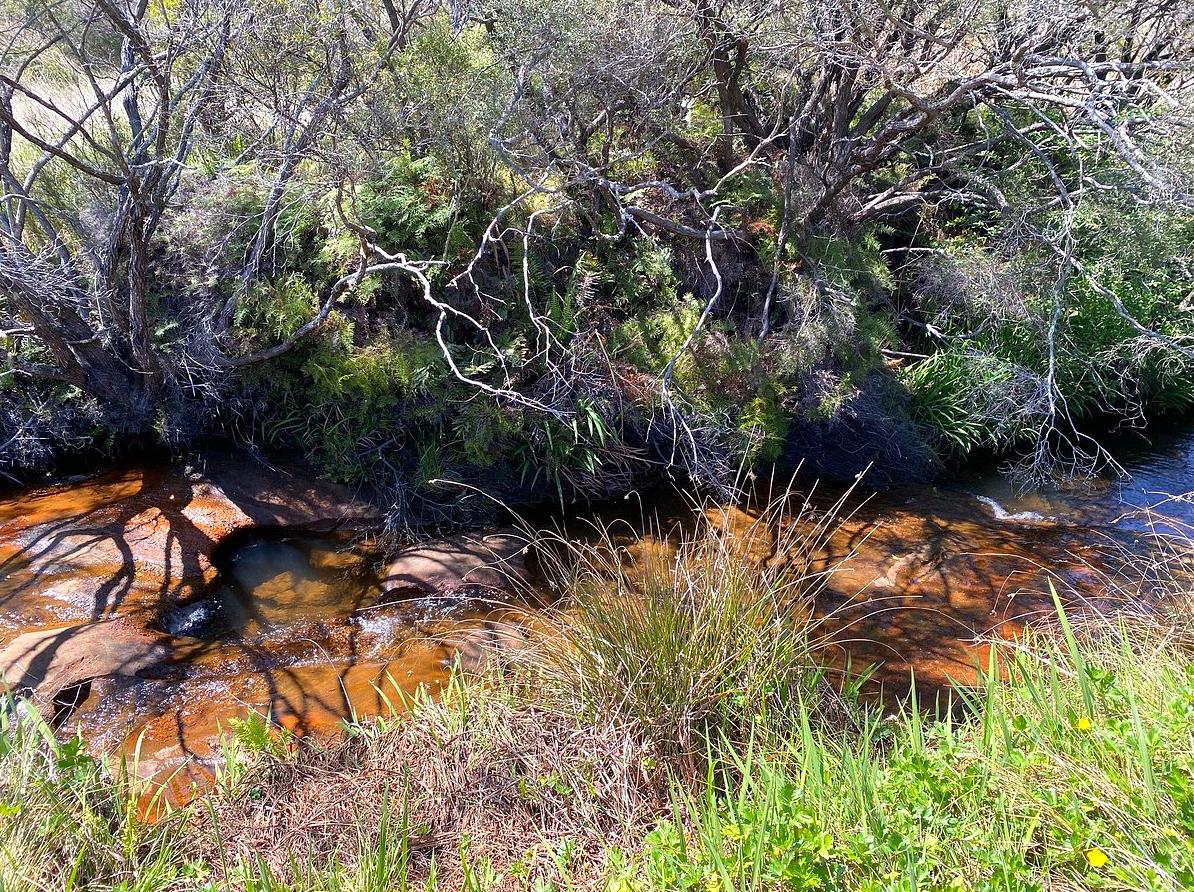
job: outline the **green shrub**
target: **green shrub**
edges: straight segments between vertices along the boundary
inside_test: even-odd
[[[612,332],[610,338],[611,352],[642,371],[658,375],[672,359],[678,356],[674,373],[678,382],[691,381],[695,371],[692,354],[680,355],[680,349],[696,326],[703,309],[699,302],[691,298],[656,312],[629,319]]]
[[[1180,211],[1160,210],[1094,198],[1084,200],[1068,223],[1059,217],[1040,221],[1046,229],[1068,224],[1075,238],[1075,256],[1099,287],[1075,270],[1058,270],[1056,258],[1033,243],[1008,245],[986,227],[960,217],[931,240],[934,260],[909,264],[917,272],[918,310],[933,328],[922,347],[933,356],[904,373],[920,420],[961,455],[980,445],[1005,450],[1042,429],[1051,403],[1044,391],[1052,381],[1053,399],[1076,422],[1104,412],[1125,415],[1183,407],[1191,402],[1190,361],[1160,339],[1143,334],[1125,318],[1105,292],[1109,290],[1136,321],[1164,336],[1189,340],[1194,334],[1189,313],[1184,309],[1189,287],[1184,266],[1194,254],[1194,218]],[[993,408],[987,393],[1017,381],[1021,405]],[[1037,380],[1036,398],[1022,390],[1027,379]],[[1000,415],[1011,417],[1012,423],[1000,424]]]
[[[284,340],[309,321],[318,313],[320,302],[311,285],[301,274],[293,273],[275,281],[262,281],[253,285],[246,296],[238,303],[235,321],[240,328],[256,337],[274,342]]]
[[[783,388],[777,384],[768,381],[760,389],[757,395],[744,406],[739,421],[738,430],[746,440],[745,460],[752,465],[756,462],[773,463],[778,457],[790,424],[790,416],[782,404]]]
[[[453,228],[466,224],[460,220],[460,208],[453,183],[434,156],[413,157],[407,154],[396,154],[388,157],[380,171],[354,189],[350,199],[345,199],[346,205],[361,222],[375,232],[377,243],[387,250],[425,257],[436,257],[452,252],[457,245]],[[342,267],[353,264],[359,251],[359,237],[329,221],[328,234],[319,251],[322,260]]]
[[[286,356],[280,363],[258,371],[264,402],[258,419],[265,441],[277,447],[295,443],[332,479],[359,484],[368,481],[373,470],[368,457],[370,450],[388,439],[408,433],[407,428],[418,413],[412,406],[447,373],[437,345],[405,329],[397,329],[385,337],[376,337],[363,347],[353,346],[353,325],[335,312],[324,330]]]

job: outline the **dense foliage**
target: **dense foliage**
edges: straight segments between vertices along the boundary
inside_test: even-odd
[[[872,461],[910,477],[941,457],[983,448],[1020,451],[1030,474],[1098,459],[1078,424],[1102,413],[1132,419],[1194,402],[1190,268],[1194,245],[1190,192],[1192,12],[1181,0],[1062,1],[1043,16],[1033,3],[808,0],[778,7],[753,0],[500,0],[489,4],[417,1],[36,0],[1,4],[0,227],[0,469],[39,469],[66,453],[151,441],[181,448],[214,432],[312,461],[333,478],[376,486],[403,520],[426,515],[460,496],[444,479],[561,497],[615,493],[660,464],[717,487],[741,466],[805,459],[824,472],[853,473]],[[856,446],[848,460],[822,444],[846,434]]]

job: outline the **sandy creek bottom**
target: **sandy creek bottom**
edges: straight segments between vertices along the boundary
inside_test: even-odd
[[[254,713],[301,735],[334,735],[345,719],[398,712],[421,685],[435,692],[447,679],[454,660],[473,668],[495,651],[517,643],[520,623],[534,622],[533,600],[548,601],[531,560],[529,590],[497,597],[485,586],[452,585],[451,542],[442,565],[417,564],[429,579],[394,581],[372,542],[349,529],[367,527],[367,513],[330,489],[297,484],[226,461],[201,473],[179,469],[134,469],[0,498],[0,663],[9,684],[53,685],[55,671],[67,681],[41,709],[67,732],[77,727],[94,751],[133,759],[138,773],[167,783],[175,800],[208,772],[232,723]],[[822,653],[832,665],[876,665],[875,683],[890,693],[906,689],[910,669],[927,688],[971,681],[993,639],[1006,638],[1053,610],[1046,579],[1056,579],[1076,610],[1147,610],[1148,591],[1124,585],[1123,557],[1142,554],[1156,542],[1139,516],[1122,513],[1194,488],[1194,433],[1185,431],[1136,460],[1134,482],[1066,493],[1016,495],[991,476],[945,486],[901,489],[855,498],[818,547],[817,561],[836,568],[816,603],[830,641]],[[680,500],[659,499],[633,517],[624,506],[573,521],[567,530],[614,519],[627,554],[656,553],[695,522]],[[775,539],[760,539],[751,510],[724,508],[711,511],[718,524],[764,560],[777,560]],[[1190,502],[1177,500],[1163,506],[1179,523],[1194,520]]]

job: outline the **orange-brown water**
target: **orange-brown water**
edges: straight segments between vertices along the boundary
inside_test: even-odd
[[[25,632],[81,628],[118,618],[101,656],[93,645],[67,668],[82,678],[54,708],[68,730],[77,727],[95,750],[136,759],[138,774],[170,781],[176,798],[215,763],[220,737],[247,715],[256,714],[301,735],[334,734],[345,719],[399,712],[420,687],[434,692],[446,682],[455,659],[476,666],[492,648],[509,645],[510,608],[464,592],[449,596],[384,592],[379,551],[357,535],[297,530],[363,514],[330,493],[250,468],[223,468],[213,479],[175,469],[142,469],[110,473],[87,481],[0,498],[0,650]],[[830,664],[879,667],[876,678],[898,692],[912,669],[922,685],[972,681],[992,639],[1009,636],[1053,610],[1046,580],[1056,578],[1075,609],[1139,609],[1139,604],[1110,603],[1120,596],[1112,583],[1118,556],[1140,550],[1141,525],[1114,523],[1123,490],[1108,487],[1079,494],[1018,496],[983,479],[982,486],[907,489],[852,499],[818,549],[820,567],[834,567],[816,604]],[[1162,484],[1172,493],[1194,487],[1194,437],[1188,437],[1135,486],[1147,499]],[[692,528],[692,512],[658,501],[622,540],[633,549],[655,547],[659,532]],[[726,528],[765,560],[777,560],[774,528],[757,542],[756,514],[735,508],[720,512]],[[164,648],[168,658],[148,660],[153,647]],[[812,522],[792,515],[778,525]],[[92,671],[77,664],[108,659]],[[117,665],[127,651],[128,672]]]
[[[163,778],[187,762],[189,780],[215,756],[218,740],[248,715],[260,716],[297,735],[334,735],[346,719],[400,712],[420,688],[434,694],[447,680],[455,659],[475,660],[491,625],[503,619],[504,609],[479,599],[423,597],[392,599],[384,595],[375,570],[378,555],[368,543],[348,543],[337,537],[295,534],[250,537],[215,560],[222,570],[215,590],[164,612],[157,623],[181,641],[193,642],[182,656],[180,675],[161,678],[121,678],[93,683],[71,718],[98,750],[136,752],[140,774]]]

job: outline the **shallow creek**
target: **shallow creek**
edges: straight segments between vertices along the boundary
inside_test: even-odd
[[[543,586],[518,537],[499,532],[420,544],[388,564],[363,532],[374,522],[368,508],[341,491],[226,457],[199,471],[178,468],[122,470],[59,486],[0,497],[0,669],[9,685],[32,692],[31,704],[65,729],[79,728],[95,751],[135,758],[137,773],[169,782],[176,798],[210,769],[220,736],[251,712],[302,735],[336,734],[344,719],[398,712],[421,685],[433,691],[446,681],[454,660],[475,668],[496,652],[519,646]],[[1167,527],[1194,522],[1194,503],[1177,497],[1194,489],[1194,426],[1187,425],[1148,445],[1126,444],[1117,454],[1132,478],[1067,492],[1018,493],[996,474],[972,472],[945,486],[907,488],[854,497],[817,549],[816,562],[835,568],[816,604],[827,663],[838,667],[877,664],[876,680],[890,693],[905,688],[910,668],[926,687],[972,680],[991,639],[1006,637],[1052,611],[1046,578],[1057,578],[1075,610],[1147,610],[1135,593],[1128,604],[1120,586],[1122,558],[1150,548],[1151,532],[1138,510],[1159,505]],[[620,541],[629,549],[657,549],[692,523],[692,512],[661,498],[647,501]],[[760,560],[782,560],[774,537],[759,541],[753,512],[730,507],[715,512],[728,534],[742,537]],[[627,503],[595,516],[627,520]],[[522,577],[528,584],[506,587],[507,577]]]

